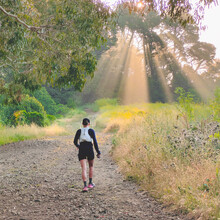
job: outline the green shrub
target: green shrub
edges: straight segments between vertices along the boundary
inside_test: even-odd
[[[102,99],[96,100],[95,103],[95,105],[96,103],[99,107],[100,108],[104,106],[110,105],[117,106],[118,104],[118,100],[116,99],[104,98]]]
[[[47,114],[47,119],[48,119],[52,122],[54,122],[56,119],[57,118],[53,115],[51,115]]]
[[[215,99],[211,101],[210,107],[212,111],[213,117],[214,115],[214,120],[218,121],[219,123],[220,119],[220,88],[218,88],[217,90],[216,88],[215,95]]]
[[[85,111],[84,111],[80,109],[72,109],[66,114],[66,118],[67,117],[69,118],[74,116],[77,115],[82,115],[82,116],[86,115]]]
[[[47,116],[45,120],[45,125],[51,125],[56,119],[57,118],[53,115],[48,115],[47,113]]]
[[[67,101],[67,107],[71,108],[75,108],[76,106],[76,104],[73,98],[69,98]]]
[[[63,115],[59,114],[57,114],[54,116],[58,119],[64,118],[63,117]]]
[[[184,120],[186,124],[187,128],[189,128],[189,124],[194,118],[194,110],[193,106],[194,102],[194,97],[190,92],[186,92],[183,88],[179,87],[175,90],[176,95],[177,94],[179,94],[179,97],[177,99],[179,103],[179,104],[178,108],[180,112],[180,116],[183,117]]]
[[[4,125],[12,126],[16,126],[20,124],[31,124],[32,122],[36,124],[40,124],[40,126],[43,126],[44,124],[44,120],[46,116],[46,113],[43,106],[36,98],[32,97],[30,97],[27,95],[21,102],[19,105],[11,105],[3,106],[2,110],[1,111],[1,121],[2,119]],[[35,116],[28,115],[28,113],[35,112],[40,114],[39,119],[42,120],[38,122],[34,119],[31,117],[35,117]],[[44,119],[40,119],[43,117]]]
[[[19,110],[26,110],[28,112],[37,112],[42,114],[46,114],[46,113],[43,106],[35,97],[31,97],[27,95],[21,102],[20,105],[18,105]]]
[[[28,123],[27,118],[27,112],[24,110],[20,110],[15,112],[14,111],[13,117],[10,119],[14,122],[12,123],[17,126],[18,125],[23,125]]]
[[[45,118],[44,114],[37,112],[29,112],[27,113],[27,117],[26,121],[27,119],[27,124],[29,124],[29,125],[33,123],[41,127],[43,127],[45,124]]]
[[[107,106],[117,106],[119,104],[117,99],[103,98],[104,99],[99,99],[94,102],[95,103],[90,103],[83,106],[84,109],[90,109],[94,112],[98,112],[100,109],[101,108]]]
[[[51,115],[56,115],[57,111],[58,110],[55,102],[47,91],[43,86],[41,89],[34,92],[33,94],[36,99],[43,105],[46,112]]]
[[[18,106],[14,105],[7,105],[9,106],[4,106],[2,107],[1,116],[1,120],[2,120],[4,125],[12,126],[15,125],[15,118],[13,114],[15,114],[13,113],[19,110]]]
[[[58,104],[60,105],[57,105],[57,113],[62,115],[66,115],[70,110],[68,107],[62,104]]]

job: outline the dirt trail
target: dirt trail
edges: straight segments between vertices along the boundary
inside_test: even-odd
[[[77,157],[77,152],[72,143],[73,136],[69,136],[38,140],[34,140],[15,143],[0,147],[0,219],[75,219],[155,219],[183,219],[174,214],[166,212],[165,209],[146,194],[139,191],[135,184],[124,180],[121,174],[117,171],[117,167],[108,154],[111,148],[110,139],[107,135],[98,134],[99,143],[103,158],[95,160],[95,173],[94,180],[96,187],[87,193],[82,193],[81,169]]]

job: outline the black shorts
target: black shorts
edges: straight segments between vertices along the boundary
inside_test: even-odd
[[[83,159],[93,160],[94,158],[93,144],[90,142],[83,142],[81,143],[80,144],[79,149],[79,153],[78,155],[79,161]]]

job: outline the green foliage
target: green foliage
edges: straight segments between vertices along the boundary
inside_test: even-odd
[[[3,124],[11,126],[23,125],[27,124],[29,125],[33,123],[39,126],[44,126],[49,125],[54,122],[56,118],[54,115],[56,115],[58,119],[59,118],[60,118],[70,110],[67,106],[61,104],[57,105],[46,90],[45,88],[41,88],[41,89],[34,92],[33,95],[36,97],[31,97],[27,95],[20,103],[21,104],[7,105],[1,105],[0,103],[1,108],[0,109],[0,122]],[[47,114],[48,112],[52,114]]]
[[[119,103],[118,99],[102,98],[104,99],[99,99],[94,102],[95,103],[90,103],[83,106],[84,109],[88,109],[87,108],[93,111],[94,112],[98,112],[102,107],[109,106],[117,106]]]
[[[214,118],[214,120],[216,120],[220,122],[220,88],[218,88],[217,90],[216,88],[215,95],[215,99],[211,101],[210,107],[212,111]]]
[[[112,23],[112,19],[114,15],[109,8],[99,1],[83,0],[79,0],[73,1],[69,0],[60,2],[59,0],[51,1],[44,0],[38,1],[26,0],[28,1],[0,1],[0,18],[1,22],[0,43],[0,86],[0,92],[5,95],[6,102],[15,103],[21,102],[22,94],[27,93],[36,89],[43,84],[51,85],[60,87],[71,86],[78,90],[82,90],[87,76],[92,77],[96,66],[96,59],[93,52],[105,42]]]
[[[100,109],[101,107],[109,105],[116,106],[118,105],[118,100],[116,99],[104,98],[102,99],[96,100],[95,102],[96,106],[97,104]]]
[[[65,116],[65,117],[70,118],[74,116],[79,115],[83,117],[84,116],[86,116],[86,112],[81,109],[76,109],[78,108],[74,109],[71,109]]]
[[[58,88],[46,87],[46,91],[47,90],[49,94],[56,103],[56,104],[60,104],[67,105],[68,108],[74,108],[79,107],[82,103],[82,99],[80,93],[81,92],[76,91],[73,87],[71,88],[60,89]]]
[[[53,100],[47,91],[43,86],[40,90],[36,90],[33,94],[36,99],[44,106],[44,109],[47,113],[48,114],[52,115],[56,115],[58,109],[57,109],[55,101]]]
[[[204,103],[199,109],[198,104],[194,104],[190,94],[180,89],[180,102],[183,103],[183,109],[187,102],[192,103],[193,108],[198,109],[194,113],[196,118],[203,119],[187,129],[183,125],[177,118],[178,112],[175,105],[163,104],[147,104],[132,106],[118,106],[114,108],[104,109],[98,117],[99,122],[106,121],[105,126],[105,131],[110,131],[114,128],[119,127],[118,132],[114,135],[113,144],[112,155],[129,180],[137,180],[140,185],[154,196],[161,199],[165,202],[176,204],[176,208],[180,209],[184,208],[188,212],[195,214],[195,218],[201,216],[207,219],[218,219],[219,215],[219,191],[220,183],[219,166],[220,152],[218,147],[220,142],[219,136],[220,130],[219,123],[212,120],[209,115],[204,122],[203,114]],[[142,111],[146,114],[135,114]],[[209,134],[213,136],[210,140]]]
[[[42,127],[45,125],[45,118],[46,120],[45,114],[39,112],[33,111],[35,112],[28,112],[25,110],[19,110],[14,112],[10,119],[10,124],[14,126],[23,125],[27,124],[28,125],[35,124]]]
[[[20,105],[18,105],[20,109],[23,109],[27,111],[28,112],[37,112],[43,114],[45,114],[46,113],[43,106],[36,98],[32,97],[31,97],[27,95],[21,102]]]
[[[41,113],[37,112],[28,112],[26,118],[27,116],[27,124],[29,125],[33,123],[41,127],[43,127],[45,124],[45,115]]]
[[[14,112],[11,120],[13,124],[13,125],[17,126],[18,125],[23,125],[28,123],[28,117],[27,119],[28,112],[27,114],[26,110],[21,110]]]
[[[67,101],[67,107],[71,108],[75,108],[76,107],[76,103],[73,98],[69,98]]]
[[[194,118],[194,110],[193,106],[194,102],[194,97],[190,92],[186,92],[183,88],[179,87],[177,89],[176,87],[175,93],[179,95],[179,97],[177,99],[179,103],[180,108],[178,108],[181,114],[179,115],[182,117],[183,117],[186,123],[187,128],[189,128],[189,122],[193,120]]]
[[[51,115],[47,114],[47,118],[51,124],[52,123],[56,120],[56,117],[53,115]]]
[[[148,13],[150,12],[148,11],[157,11],[162,18],[170,17],[173,21],[178,21],[181,25],[185,27],[188,23],[200,23],[201,19],[205,16],[204,15],[205,8],[210,7],[210,5],[216,4],[219,2],[216,0],[208,0],[210,1],[203,0],[199,0],[193,1],[193,5],[190,1],[177,0],[173,1],[153,0],[144,0],[142,1],[138,1],[142,3],[142,7],[138,7],[137,2],[133,1],[126,1],[123,3],[123,7],[127,7],[129,11],[129,13],[133,12],[137,12],[142,15]],[[199,7],[194,7],[197,6]],[[146,9],[148,10],[143,10]]]
[[[46,117],[46,113],[42,104],[35,98],[27,95],[20,103],[19,105],[12,104],[10,105],[3,106],[1,112],[1,116],[2,120],[5,125],[14,126],[16,126],[20,124],[29,124],[33,122],[42,126],[44,125],[44,118]],[[41,121],[37,122],[37,117]]]
[[[70,110],[67,106],[62,104],[58,104],[57,107],[57,114],[66,115]]]
[[[129,74],[127,70],[131,62],[131,47],[136,46],[133,42],[135,36],[138,36],[140,39],[138,47],[142,48],[145,62],[148,90],[147,94],[150,102],[174,102],[176,99],[175,89],[180,86],[186,91],[192,91],[196,98],[207,100],[212,94],[206,82],[198,73],[204,73],[214,60],[215,48],[213,45],[199,41],[199,29],[196,24],[188,25],[184,28],[178,23],[172,22],[169,18],[163,19],[155,12],[149,12],[147,8],[143,9],[143,14],[134,11],[130,12],[125,8],[120,8],[118,11],[119,16],[118,21],[118,26],[123,35],[118,32],[118,47],[115,47],[104,56],[102,58],[98,69],[93,80],[87,83],[82,95],[83,103],[90,102],[103,97],[113,98],[118,97],[122,98],[122,94],[126,84],[126,78]],[[109,81],[109,86],[104,87],[107,78]],[[117,63],[114,62],[114,57],[119,57]],[[193,63],[193,65],[187,65],[187,63]],[[124,50],[119,50],[121,46]],[[183,67],[183,61],[185,64]]]

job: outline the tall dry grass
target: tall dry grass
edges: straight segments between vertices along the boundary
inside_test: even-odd
[[[6,144],[14,142],[23,141],[23,140],[39,138],[47,136],[54,136],[61,135],[66,133],[66,130],[62,127],[59,126],[55,124],[47,127],[39,127],[33,124],[34,125],[29,126],[25,125],[26,126],[19,126],[15,128],[9,127],[1,127],[0,130],[0,146]]]
[[[161,106],[150,104],[150,106],[146,105],[139,106],[139,108],[127,107],[115,107],[106,111],[97,119],[105,123],[105,131],[117,131],[113,141],[114,145],[112,150],[113,158],[117,161],[122,172],[126,175],[127,179],[136,181],[143,189],[148,191],[155,197],[167,204],[172,205],[172,207],[188,213],[196,218],[205,219],[220,219],[220,156],[216,154],[214,158],[209,156],[208,151],[201,152],[194,149],[187,154],[183,154],[183,152],[172,148],[168,140],[168,136],[173,135],[176,128],[180,129],[184,129],[184,122],[178,117],[178,112],[174,106],[163,105]],[[204,111],[200,114],[206,114]],[[200,107],[196,106],[197,110]]]

